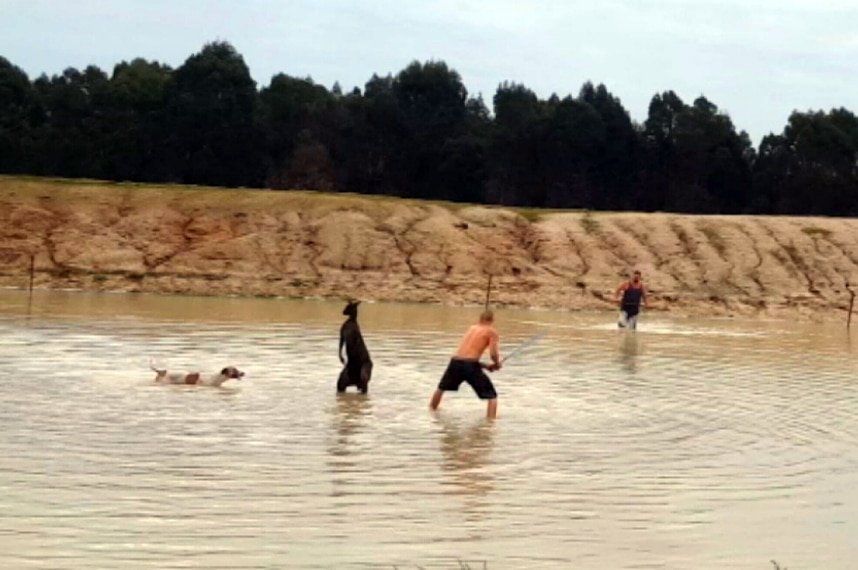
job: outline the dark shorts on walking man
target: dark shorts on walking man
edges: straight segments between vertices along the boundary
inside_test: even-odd
[[[485,400],[489,400],[497,398],[497,393],[490,379],[484,372],[478,361],[452,358],[439,383],[438,389],[444,391],[457,391],[462,382],[467,382],[473,389],[479,398]]]
[[[640,305],[634,304],[623,304],[621,310],[625,313],[627,318],[630,318],[638,315],[640,311]]]

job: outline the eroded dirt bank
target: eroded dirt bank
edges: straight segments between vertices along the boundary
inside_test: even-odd
[[[493,301],[498,304],[563,309],[613,309],[612,292],[630,268],[641,268],[653,298],[653,309],[688,314],[745,315],[752,314],[845,321],[850,295],[849,284],[858,282],[858,221],[850,219],[700,216],[661,214],[568,212],[522,213],[508,209],[451,205],[335,194],[147,186],[0,177],[0,287],[27,287],[32,254],[35,287],[142,292],[298,296],[451,303],[482,303],[489,273],[493,275]]]

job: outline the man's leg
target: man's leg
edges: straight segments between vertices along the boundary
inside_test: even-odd
[[[636,314],[628,318],[628,328],[632,330],[636,330],[638,315]]]
[[[430,404],[430,408],[434,411],[439,407],[441,400],[443,396],[443,391],[439,387],[434,393],[431,399]]]
[[[492,399],[488,400],[487,405],[487,418],[491,419],[495,419],[497,416],[497,398]]]
[[[474,390],[479,398],[487,401],[487,418],[492,419],[496,418],[497,414],[497,393],[491,380],[477,364],[475,368],[471,371],[471,375],[468,382]]]
[[[436,390],[431,399],[430,403],[430,407],[434,412],[439,406],[445,390],[449,390],[456,391],[461,381],[456,379],[458,372],[457,372],[459,365],[453,360],[451,360],[444,372]]]

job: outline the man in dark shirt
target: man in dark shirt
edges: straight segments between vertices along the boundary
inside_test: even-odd
[[[634,270],[631,280],[622,283],[617,290],[616,295],[620,310],[620,317],[618,323],[618,327],[627,327],[632,330],[636,329],[637,319],[641,305],[647,307],[646,293],[642,281],[641,271]]]

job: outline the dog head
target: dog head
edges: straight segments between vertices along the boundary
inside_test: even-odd
[[[239,370],[232,366],[230,366],[222,369],[221,374],[228,379],[235,379],[240,380],[244,376],[244,372]]]
[[[357,318],[357,308],[361,301],[350,301],[344,309],[342,314],[353,318]]]

